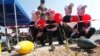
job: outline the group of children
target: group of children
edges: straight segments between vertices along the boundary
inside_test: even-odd
[[[65,39],[67,38],[71,38],[75,39],[76,38],[80,38],[80,36],[84,36],[85,38],[89,38],[95,33],[95,29],[90,27],[90,23],[89,21],[86,25],[83,21],[83,16],[85,12],[85,8],[88,6],[84,5],[81,5],[77,7],[77,17],[79,21],[80,22],[76,22],[77,24],[72,28],[66,23],[70,23],[72,19],[72,14],[71,16],[72,10],[72,9],[74,5],[75,4],[71,3],[67,6],[65,8],[65,14],[67,14],[63,17],[61,22],[59,23],[57,23],[54,16],[55,14],[53,10],[47,9],[44,7],[43,8],[43,3],[40,4],[42,5],[38,7],[38,10],[33,13],[32,12],[32,17],[33,21],[29,23],[31,24],[28,25],[30,25],[29,29],[31,30],[29,30],[31,33],[33,38],[33,42],[37,42],[38,39],[42,45],[43,46],[45,46],[45,40],[48,39],[49,45],[52,45],[53,39],[53,37],[57,37],[57,39],[59,43],[60,44],[64,44],[64,37]]]

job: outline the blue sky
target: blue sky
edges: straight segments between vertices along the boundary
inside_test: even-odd
[[[100,13],[100,9],[99,4],[100,6],[100,0],[44,0],[46,1],[45,6],[48,8],[53,9],[58,12],[59,12],[63,15],[65,15],[64,11],[64,7],[70,3],[74,3],[74,7],[73,10],[72,15],[76,15],[77,10],[76,9],[78,5],[83,4],[87,5],[86,13],[90,14],[92,17],[92,19],[100,19],[100,15],[99,17]],[[39,6],[40,0],[18,0],[18,1],[21,5],[23,9],[24,7],[25,12],[27,13],[30,18],[31,18],[31,14],[33,10],[34,10]],[[100,21],[95,21],[97,22],[92,22],[92,26],[98,28],[100,28],[99,24],[97,27],[97,25]]]
[[[93,18],[100,18],[100,16],[96,15],[99,14],[100,14],[99,11],[100,13],[100,7],[97,5],[100,5],[99,1],[100,3],[100,0],[91,0],[93,1],[89,0],[44,0],[46,1],[45,5],[48,9],[49,8],[56,10],[58,12],[62,13],[64,16],[64,7],[70,3],[74,3],[73,13],[72,14],[76,15],[76,7],[81,4],[86,4],[88,6],[86,10],[86,13],[91,14]],[[21,5],[25,10],[27,13],[30,18],[31,16],[31,12],[39,6],[40,0],[18,0]]]

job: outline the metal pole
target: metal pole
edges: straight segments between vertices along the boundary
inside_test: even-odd
[[[5,30],[6,28],[6,23],[5,12],[5,2],[4,4],[5,0],[2,0],[3,4],[3,12],[4,22]],[[7,31],[4,32],[7,33]]]
[[[3,13],[4,21],[5,31],[5,35],[7,39],[7,45],[9,53],[11,50],[9,41],[10,41],[8,37],[7,36],[7,31],[6,22],[6,18],[5,13],[6,15],[5,8],[5,0],[2,0],[3,4]]]
[[[18,28],[17,23],[18,25],[17,20],[17,16],[16,9],[15,0],[14,2],[14,8],[15,20],[16,32],[17,42],[19,42],[18,32]]]

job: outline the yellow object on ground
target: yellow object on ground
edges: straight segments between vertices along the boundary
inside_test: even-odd
[[[34,45],[31,41],[22,41],[17,44],[17,48],[15,48],[16,51],[20,54],[27,54],[31,52],[33,49],[34,51],[35,46]],[[18,48],[18,46],[19,46],[19,47]],[[16,49],[17,49],[18,50],[16,50]]]
[[[2,51],[1,43],[0,44],[0,55]]]

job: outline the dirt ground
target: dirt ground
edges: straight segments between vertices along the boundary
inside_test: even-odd
[[[84,50],[84,49],[81,49],[76,44],[70,44],[70,46],[69,47],[65,45],[54,45],[55,48],[53,48],[54,50],[52,50],[52,48],[50,46],[45,46],[45,47],[39,47],[32,51],[31,53],[25,55],[19,55],[16,51],[12,51],[11,53],[8,53],[8,52],[2,52],[2,54],[0,56],[100,56],[100,35],[96,35],[96,36],[94,35],[93,38],[91,38],[92,40],[96,41],[97,45],[99,46],[91,50]],[[96,41],[97,39],[98,41]],[[96,37],[96,38],[95,37]]]
[[[98,47],[91,50],[87,50],[81,49],[75,44],[71,45],[70,45],[69,49],[67,45],[67,47],[64,45],[57,45],[53,47],[55,47],[53,51],[50,46],[41,47],[37,48],[33,51],[31,53],[24,55],[20,55],[16,53],[18,52],[12,51],[12,53],[4,52],[3,52],[1,56],[100,56],[100,46],[98,46]]]
[[[31,53],[26,55],[30,56],[100,56],[100,46],[92,50],[85,50],[78,48],[80,47],[71,46],[69,49],[64,46],[64,45],[60,46],[56,46],[54,51],[50,51],[50,47],[45,48],[37,49]]]

